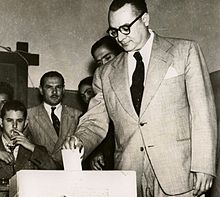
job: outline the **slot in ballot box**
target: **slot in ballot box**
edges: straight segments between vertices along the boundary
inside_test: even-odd
[[[137,197],[136,182],[136,173],[133,171],[65,171],[33,170],[21,170],[10,180],[9,193],[9,197],[62,197],[124,197],[122,196],[131,197]]]

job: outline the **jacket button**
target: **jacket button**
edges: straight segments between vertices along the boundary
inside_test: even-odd
[[[145,150],[144,149],[143,147],[140,147],[140,150],[141,152]]]

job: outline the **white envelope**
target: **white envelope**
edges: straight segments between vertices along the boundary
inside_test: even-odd
[[[76,170],[78,171],[82,171],[82,166],[81,164],[82,160],[82,156],[84,152],[84,148],[80,153],[79,148],[75,148],[77,149],[63,149],[61,150],[63,162],[65,172],[66,171],[72,171]]]

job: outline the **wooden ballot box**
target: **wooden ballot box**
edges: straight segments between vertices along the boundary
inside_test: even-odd
[[[50,197],[125,197],[137,197],[136,182],[136,173],[133,171],[58,171],[26,170],[22,170],[17,173],[17,175],[10,180],[9,193],[9,197]]]

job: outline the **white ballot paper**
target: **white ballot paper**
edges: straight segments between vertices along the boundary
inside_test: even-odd
[[[135,171],[75,171],[37,170],[22,170],[17,173],[17,176],[12,179],[12,182],[16,180],[16,183],[11,183],[10,186],[16,188],[9,188],[9,197],[14,197],[16,193],[18,197],[137,197],[136,182],[136,175]]]
[[[79,148],[75,148],[77,149],[63,149],[61,150],[63,162],[65,172],[66,171],[73,171],[77,170],[78,171],[82,171],[82,158],[84,151],[84,149],[82,149],[80,153]]]

